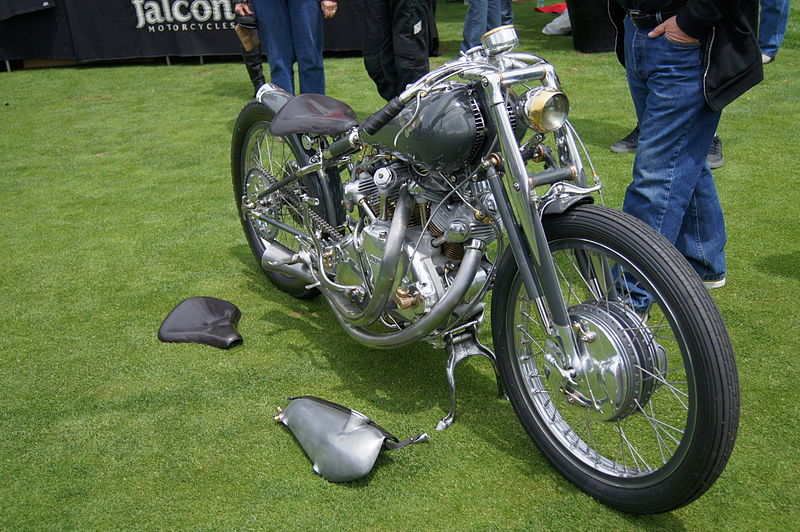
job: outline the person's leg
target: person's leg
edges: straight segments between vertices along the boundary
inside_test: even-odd
[[[647,37],[648,31],[635,28],[626,19],[626,68],[631,94],[640,124],[640,136],[633,169],[633,180],[626,192],[623,210],[653,226],[683,253],[701,276],[710,279],[724,277],[725,271],[724,245],[725,241],[724,221],[711,174],[706,164],[706,157],[721,114],[712,110],[705,103],[702,84],[701,49],[699,45],[687,46],[673,43],[662,37],[654,39]]]
[[[395,96],[394,92],[395,82],[397,75],[394,64],[394,55],[392,49],[392,25],[390,0],[374,0],[363,3],[366,23],[366,31],[363,54],[364,64],[368,74],[375,84],[380,95],[388,101]]]
[[[319,0],[289,0],[288,4],[294,50],[298,66],[300,93],[308,93],[325,94],[325,79],[323,57],[323,18]]]
[[[762,53],[771,58],[775,57],[782,44],[788,23],[789,10],[790,0],[760,0],[760,10],[758,34],[759,43]]]
[[[267,59],[270,66],[271,82],[294,95],[294,75],[293,64],[295,60],[287,0],[253,0],[252,4],[255,9],[259,25],[260,36],[267,55]]]
[[[726,275],[726,259],[724,249],[727,240],[722,208],[719,200],[710,169],[706,165],[697,183],[675,243],[676,247],[688,260],[704,281],[712,281],[724,279]]]
[[[242,46],[242,54],[244,63],[250,79],[256,92],[265,82],[263,73],[262,61],[263,61],[261,48],[260,44],[248,51]]]
[[[512,0],[501,0],[501,8],[500,25],[513,25],[513,17]]]
[[[502,6],[501,4],[502,0],[487,0],[487,9],[486,28],[484,33],[501,25],[501,20]]]
[[[476,46],[480,45],[480,38],[487,30],[486,26],[488,5],[488,0],[470,0],[465,19],[463,30],[463,39],[460,50],[464,52]]]
[[[394,67],[396,74],[394,81],[393,97],[403,91],[407,85],[417,80],[428,72],[429,68],[428,53],[429,53],[427,19],[428,8],[425,0],[396,0],[392,6],[392,31],[393,35],[392,44]]]

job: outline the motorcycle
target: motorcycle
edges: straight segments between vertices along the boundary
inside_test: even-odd
[[[492,361],[500,394],[506,396],[533,442],[561,474],[593,497],[617,509],[634,513],[660,513],[680,507],[702,495],[721,473],[731,453],[738,424],[738,379],[732,347],[720,314],[698,276],[674,247],[643,222],[599,204],[600,179],[580,138],[568,119],[569,104],[552,64],[533,54],[514,52],[519,40],[513,26],[501,26],[483,36],[481,44],[430,72],[361,123],[347,103],[320,94],[291,95],[271,84],[263,86],[236,119],[232,143],[232,171],[235,200],[248,243],[270,282],[298,299],[323,295],[345,331],[358,342],[374,348],[392,348],[423,340],[449,351],[446,371],[451,407],[437,428],[444,429],[456,419],[455,365],[469,356],[482,356]],[[490,292],[493,351],[478,340]]]

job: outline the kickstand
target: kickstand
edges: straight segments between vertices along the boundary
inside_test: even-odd
[[[449,353],[446,369],[447,378],[450,392],[451,405],[450,412],[438,422],[436,429],[443,430],[450,426],[455,420],[456,412],[456,395],[455,368],[461,361],[471,356],[483,356],[490,361],[494,370],[498,387],[498,396],[502,398],[506,397],[498,371],[495,354],[489,349],[480,343],[477,337],[477,324],[472,324],[467,328],[455,333],[448,334],[444,338],[445,346]]]

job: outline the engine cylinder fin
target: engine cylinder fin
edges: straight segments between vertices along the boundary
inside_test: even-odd
[[[469,162],[473,161],[475,157],[477,157],[479,151],[484,142],[486,134],[486,128],[485,121],[480,109],[480,106],[476,98],[472,95],[470,95],[470,107],[475,123],[476,133],[471,150],[466,160]]]
[[[464,255],[464,247],[463,243],[457,243],[444,241],[441,246],[442,255],[451,260],[460,261]],[[442,236],[445,233],[434,224],[436,223],[430,223],[430,231],[433,236],[437,238]]]

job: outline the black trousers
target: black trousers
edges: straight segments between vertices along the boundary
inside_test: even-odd
[[[387,101],[401,93],[407,85],[415,81],[428,72],[429,34],[429,0],[369,0],[364,3],[367,26],[363,54],[366,70],[375,83],[379,93]]]

